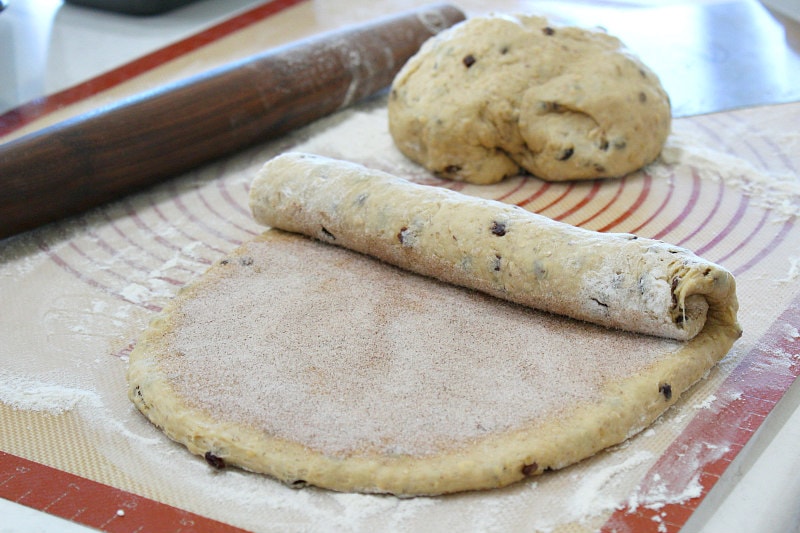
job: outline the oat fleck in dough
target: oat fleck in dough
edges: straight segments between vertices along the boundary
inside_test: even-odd
[[[541,17],[494,15],[470,19],[430,39],[395,77],[389,100],[389,128],[398,148],[408,157],[444,177],[479,184],[494,183],[523,170],[548,181],[558,181],[622,176],[642,167],[657,158],[670,131],[671,110],[669,100],[656,75],[628,51],[618,39],[602,32],[572,27],[557,27]]]

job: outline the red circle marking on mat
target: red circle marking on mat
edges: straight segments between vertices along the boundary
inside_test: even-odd
[[[577,223],[576,224],[577,226],[586,227],[590,222],[598,217],[608,210],[621,196],[625,186],[624,178],[618,180],[618,187],[611,199],[601,207],[593,214]]]
[[[156,304],[134,302],[126,298],[121,294],[110,287],[100,282],[92,277],[86,275],[73,267],[57,253],[51,249],[49,245],[39,238],[36,243],[40,249],[47,254],[50,259],[59,267],[83,282],[129,304],[137,305],[154,312],[159,312],[163,309]]]
[[[213,262],[207,258],[199,256],[191,256],[185,253],[182,249],[163,237],[156,232],[151,231],[149,227],[127,200],[121,200],[125,206],[126,216],[141,230],[145,231],[146,234],[152,236],[153,241],[159,244],[165,248],[174,252],[178,252],[182,256],[192,261],[205,265],[209,265]],[[156,206],[153,206],[156,213],[162,220],[166,221],[166,219]],[[174,228],[183,236],[190,239],[179,227]]]
[[[224,188],[222,176],[225,175],[220,171],[220,175],[215,178],[216,187],[212,189],[198,188],[194,192],[202,205],[212,216],[226,226],[232,229],[239,236],[234,239],[241,240],[241,238],[252,237],[258,233],[243,226],[230,217],[223,215],[214,205],[217,198],[212,194],[216,191],[221,197],[224,202],[226,197],[223,194]],[[234,237],[229,237],[225,239],[229,241]],[[249,213],[247,218],[250,219]]]
[[[719,180],[716,199],[713,206],[705,218],[697,225],[695,229],[677,243],[675,244],[681,246],[699,233],[715,216],[719,210],[723,202],[723,199],[725,195],[725,189],[723,180]]]
[[[534,201],[543,195],[546,191],[550,189],[551,183],[547,182],[541,184],[539,188],[533,193],[527,197],[516,204],[520,207],[523,207]]]
[[[662,239],[673,230],[680,225],[680,224],[696,206],[700,195],[700,185],[701,181],[696,169],[692,168],[691,170],[692,178],[692,189],[687,204],[676,217],[662,229],[654,234],[653,238],[658,239]]]
[[[566,184],[562,183],[558,183],[551,186],[549,183],[546,190],[553,189],[553,194],[557,193],[559,189],[563,188],[563,190],[555,196],[553,200],[541,207],[535,209],[536,214],[543,214],[549,209],[561,202],[565,198],[573,191],[575,186],[574,183],[570,183]],[[530,198],[539,197],[535,194],[529,197]],[[542,193],[545,191],[539,189]]]
[[[148,256],[159,264],[163,264],[167,262],[167,259],[158,255],[154,252],[142,246],[131,239],[127,232],[123,231],[116,222],[112,219],[107,210],[103,209],[101,211],[106,222],[106,226],[111,228],[118,238],[122,238],[128,245],[137,249],[142,253]],[[194,271],[182,265],[176,265],[176,269],[181,270],[187,273],[194,273]]]
[[[503,201],[505,200],[520,190],[525,186],[529,179],[525,177],[519,177],[517,184],[508,191],[494,199],[498,201]]]
[[[231,237],[226,235],[213,225],[208,223],[205,219],[199,217],[184,203],[173,184],[169,187],[173,192],[171,201],[178,209],[182,213],[188,217],[195,227],[203,229],[207,234],[215,237],[234,246],[239,246],[243,243],[241,239]],[[214,250],[224,254],[223,250],[217,248],[213,248]]]
[[[746,211],[749,204],[749,197],[742,195],[736,210],[729,221],[722,230],[717,233],[712,239],[705,244],[697,248],[696,254],[703,255],[707,253],[711,250],[727,237],[732,234],[735,227],[742,219]]]
[[[644,202],[651,191],[652,177],[646,173],[642,173],[642,187],[640,193],[628,209],[627,209],[619,216],[606,225],[598,229],[598,231],[605,232],[610,231],[621,223],[628,219]]]
[[[794,222],[791,220],[787,220],[783,225],[778,234],[766,245],[756,253],[753,255],[752,259],[740,267],[733,269],[733,273],[736,277],[749,270],[760,262],[783,242],[790,230],[794,227]]]
[[[669,203],[672,198],[675,188],[675,175],[673,171],[667,181],[667,192],[659,206],[654,210],[652,214],[645,219],[642,223],[635,227],[628,230],[631,233],[635,234],[640,231],[649,224],[661,214]]]

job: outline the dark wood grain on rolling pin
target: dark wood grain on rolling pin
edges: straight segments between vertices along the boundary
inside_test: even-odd
[[[464,19],[463,13],[450,5],[427,7],[278,48],[96,112],[57,124],[0,146],[0,238],[4,238],[83,211],[184,172],[257,143],[287,133],[389,86],[395,74],[430,36]]]

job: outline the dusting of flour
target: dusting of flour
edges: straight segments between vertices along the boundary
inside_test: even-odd
[[[12,375],[5,372],[0,372],[0,402],[18,410],[26,410],[51,414],[59,414],[72,410],[79,402],[94,394],[87,390],[67,387],[50,383]]]
[[[708,138],[702,136],[695,132],[690,124],[678,121],[673,126],[673,130],[658,160],[647,169],[656,177],[677,165],[690,166],[698,172],[701,178],[713,181],[722,180],[727,187],[737,190],[748,197],[753,205],[773,212],[780,221],[800,216],[800,184],[795,175],[788,172],[783,173],[760,170],[747,160],[712,147]]]

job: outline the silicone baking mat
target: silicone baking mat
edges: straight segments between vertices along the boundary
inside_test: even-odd
[[[80,216],[6,241],[0,250],[0,300],[4,303],[0,325],[0,497],[107,531],[282,531],[295,529],[361,531],[433,529],[583,531],[678,531],[715,485],[800,372],[800,229],[797,224],[800,200],[797,170],[800,165],[800,103],[678,119],[660,161],[624,179],[555,184],[521,176],[483,187],[441,182],[404,159],[395,149],[387,131],[383,94],[285,137]],[[291,148],[356,161],[419,181],[457,188],[464,193],[503,200],[559,220],[601,231],[627,231],[684,246],[736,273],[744,335],[728,356],[654,425],[623,444],[569,468],[500,490],[432,498],[400,499],[389,496],[339,494],[312,488],[294,491],[264,477],[232,469],[216,472],[153,427],[129,404],[124,376],[127,357],[148,320],[185,284],[238,245],[262,231],[249,216],[246,191],[255,172],[269,157]],[[1,118],[7,139],[132,93],[156,81],[189,74],[199,53],[212,63],[285,38],[272,33],[253,44],[262,24],[285,28],[286,21],[315,15],[312,2],[272,2],[225,23],[196,41],[192,38],[117,71],[56,96],[56,107],[26,106]]]

